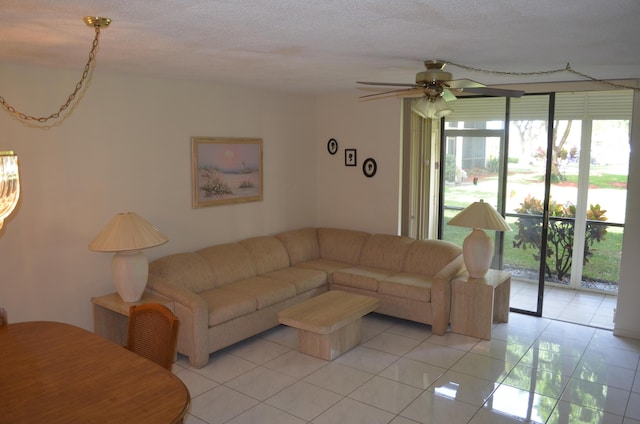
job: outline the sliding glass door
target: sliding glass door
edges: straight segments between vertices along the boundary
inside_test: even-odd
[[[512,273],[512,280],[527,283],[518,285],[511,299],[510,305],[512,309],[542,316],[545,276],[547,269],[544,252],[548,252],[553,241],[549,238],[550,213],[548,208],[553,178],[552,173],[554,155],[546,153],[552,151],[553,133],[550,123],[550,116],[553,112],[553,95],[537,95],[509,100],[509,127],[511,131],[507,151],[505,189],[507,194],[505,212],[512,231],[505,234],[509,248],[497,253],[503,255],[502,267]]]
[[[471,203],[481,199],[492,204],[506,219],[512,228],[510,232],[488,234],[496,240],[493,268],[512,271],[514,281],[521,283],[511,297],[511,306],[513,310],[542,316],[545,288],[562,287],[616,294],[623,232],[629,155],[629,135],[632,93],[628,91],[566,93],[530,95],[517,99],[493,98],[461,98],[452,104],[454,112],[442,122],[438,227],[438,237],[461,244],[468,233],[467,229],[445,225],[457,212]]]

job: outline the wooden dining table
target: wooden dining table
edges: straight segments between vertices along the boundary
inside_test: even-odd
[[[35,321],[10,324],[0,328],[0,422],[15,423],[120,423],[153,424],[181,422],[189,407],[190,395],[187,388],[176,375],[151,361],[88,331],[68,324],[53,322]]]

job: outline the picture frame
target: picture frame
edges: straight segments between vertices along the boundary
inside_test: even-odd
[[[263,139],[257,138],[192,137],[192,207],[197,208],[263,200]]]
[[[330,138],[327,144],[327,148],[328,152],[332,155],[334,155],[337,153],[338,149],[338,143],[336,139],[334,138]]]
[[[355,149],[345,149],[345,166],[357,166],[357,150]]]
[[[369,178],[373,177],[376,174],[377,170],[377,164],[374,158],[368,158],[363,162],[363,166],[362,169],[365,176]]]

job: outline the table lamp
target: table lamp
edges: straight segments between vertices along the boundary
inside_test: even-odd
[[[504,219],[491,205],[481,200],[479,202],[475,202],[464,209],[449,221],[448,225],[473,228],[471,234],[464,239],[463,246],[463,257],[468,273],[471,278],[483,278],[488,270],[492,261],[494,250],[494,244],[493,239],[482,230],[511,231],[511,229]]]
[[[132,211],[118,214],[106,225],[89,245],[91,251],[116,252],[112,260],[112,276],[115,287],[124,302],[134,302],[139,301],[146,287],[148,276],[148,262],[141,249],[153,247],[167,242],[168,238],[144,219]]]

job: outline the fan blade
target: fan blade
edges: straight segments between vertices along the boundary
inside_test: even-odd
[[[458,90],[457,89],[473,87],[485,87],[485,85],[475,81],[467,79],[457,79],[459,80],[454,80],[448,81],[444,83],[447,87]]]
[[[400,89],[388,91],[365,95],[358,97],[361,99],[370,98],[378,96],[380,97],[387,96],[392,94],[396,97],[411,97],[412,92],[416,90],[415,88],[410,88],[406,89]],[[423,95],[422,90],[416,94]]]
[[[481,94],[489,96],[504,97],[514,97],[518,98],[525,94],[525,92],[520,90],[513,90],[503,89],[488,87],[465,87],[458,90],[464,92],[475,94]]]
[[[448,90],[444,90],[442,96],[443,100],[444,100],[447,102],[455,101],[457,99],[455,95],[450,91]]]
[[[410,87],[417,87],[416,84],[410,83],[394,83],[374,82],[362,82],[358,81],[355,83],[368,85],[387,86],[391,86]]]
[[[424,94],[424,89],[420,87],[416,88],[412,88],[400,91],[396,94],[396,97],[401,98],[413,98],[422,97],[426,94]]]

